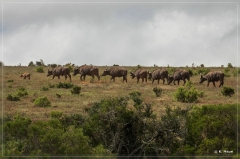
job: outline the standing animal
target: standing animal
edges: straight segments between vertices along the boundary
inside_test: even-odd
[[[168,86],[173,80],[173,82],[175,86],[175,81],[178,81],[178,86],[181,79],[182,80],[184,81],[184,85],[183,83],[184,86],[186,82],[186,78],[189,82],[190,78],[190,75],[188,71],[184,70],[177,70],[179,71],[175,71],[173,75],[174,76],[168,76]]]
[[[163,85],[165,82],[165,77],[167,80],[168,76],[168,71],[165,69],[157,69],[152,72],[148,72],[148,79],[152,79],[152,83],[155,81],[153,80],[158,80],[158,84],[159,84],[159,80],[162,79],[163,81]]]
[[[100,80],[99,71],[100,70],[96,67],[91,65],[83,65],[79,67],[75,67],[73,72],[73,76],[77,75],[78,74],[82,74],[80,75],[80,79],[81,81],[83,76],[85,78],[83,79],[85,82],[86,75],[91,76],[92,76],[93,80],[95,75],[96,77],[97,75],[98,80]]]
[[[111,81],[112,79],[114,83],[115,81],[115,77],[123,77],[123,82],[126,81],[127,83],[127,75],[128,71],[127,70],[123,68],[120,68],[116,67],[118,68],[113,68],[107,69],[103,71],[102,76],[110,75],[111,77]]]
[[[55,68],[51,71],[48,70],[48,72],[47,76],[53,75],[53,79],[52,77],[53,80],[55,76],[58,76],[58,79],[60,79],[60,75],[63,76],[64,74],[65,78],[66,81],[68,75],[70,79],[71,82],[71,77],[69,68],[65,67],[58,67],[56,68]]]
[[[30,79],[30,73],[24,73],[20,75],[20,77],[24,77],[25,80],[28,76],[28,79]]]
[[[137,69],[136,71],[132,72],[130,72],[130,74],[132,77],[133,80],[136,76],[137,80],[137,83],[139,83],[139,79],[141,78],[143,83],[145,78],[145,82],[147,82],[147,78],[148,72],[144,69]]]
[[[211,72],[208,73],[204,76],[201,75],[199,84],[200,83],[202,83],[207,80],[208,81],[207,88],[208,86],[211,81],[216,88],[215,83],[216,82],[220,81],[220,83],[219,87],[223,86],[224,82],[224,73],[223,73],[220,71],[215,71]]]

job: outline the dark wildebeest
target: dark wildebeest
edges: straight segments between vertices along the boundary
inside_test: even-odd
[[[183,83],[184,86],[186,82],[186,78],[189,82],[190,78],[190,75],[188,71],[184,70],[177,70],[179,71],[174,71],[176,72],[172,75],[174,76],[169,76],[168,79],[168,86],[173,80],[173,82],[175,86],[175,81],[178,81],[178,86],[181,79],[182,80],[184,81],[184,85]]]
[[[99,71],[97,67],[90,65],[83,65],[79,67],[75,67],[73,72],[73,76],[77,75],[78,74],[82,74],[80,75],[80,79],[81,81],[83,76],[85,78],[82,80],[86,81],[85,80],[86,75],[91,76],[92,76],[93,80],[94,79],[94,75],[97,76],[98,80],[100,80]]]
[[[127,81],[127,73],[128,71],[126,69],[122,68],[112,68],[104,70],[104,73],[103,71],[102,76],[110,75],[111,77],[111,81],[112,79],[114,83],[115,81],[115,77],[123,77],[123,83],[125,79],[126,83]]]
[[[167,80],[168,76],[168,71],[165,69],[157,69],[152,72],[148,72],[148,79],[152,79],[152,83],[155,81],[153,80],[158,80],[158,84],[159,84],[159,80],[162,79],[163,81],[163,85],[165,82],[165,77]]]
[[[59,67],[55,68],[51,71],[48,70],[48,72],[47,76],[53,75],[53,80],[55,76],[58,76],[58,79],[60,79],[60,75],[63,76],[64,74],[65,78],[66,81],[68,75],[70,79],[71,82],[71,80],[70,69],[66,67]]]
[[[215,71],[211,72],[208,73],[204,76],[201,75],[199,84],[200,83],[202,83],[207,80],[208,82],[207,87],[208,87],[210,82],[213,82],[213,84],[216,88],[215,83],[216,82],[220,81],[220,83],[219,87],[223,86],[224,82],[224,73],[223,73],[220,71]]]
[[[132,72],[130,72],[130,74],[132,77],[133,80],[136,76],[137,80],[137,83],[139,83],[139,79],[141,78],[143,83],[145,78],[145,82],[147,82],[147,78],[148,72],[144,69],[137,69],[136,71]]]
[[[28,79],[30,79],[30,73],[23,73],[23,75],[22,73],[20,77],[24,77],[25,80],[28,76]]]

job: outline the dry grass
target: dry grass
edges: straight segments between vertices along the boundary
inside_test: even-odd
[[[154,111],[159,117],[163,112],[166,105],[184,108],[191,105],[197,105],[199,106],[209,104],[216,104],[237,103],[237,78],[231,74],[231,77],[225,78],[224,86],[230,86],[234,88],[236,93],[231,97],[224,97],[221,93],[221,88],[215,87],[211,83],[209,87],[207,87],[207,83],[199,84],[199,76],[195,76],[191,77],[191,80],[199,91],[204,91],[204,97],[198,99],[197,103],[184,103],[178,102],[174,99],[173,94],[179,86],[177,85],[163,85],[161,80],[159,85],[156,80],[152,85],[151,81],[137,84],[136,79],[131,79],[129,72],[128,75],[128,83],[122,82],[122,78],[117,78],[115,83],[111,81],[109,76],[103,77],[102,76],[99,82],[96,77],[94,81],[88,75],[85,82],[79,80],[79,75],[72,77],[72,83],[82,87],[80,95],[72,95],[69,89],[50,88],[49,91],[41,91],[41,88],[50,84],[56,84],[60,82],[65,82],[64,78],[60,76],[60,80],[56,78],[52,81],[52,77],[46,77],[48,67],[44,68],[45,73],[37,73],[34,67],[22,67],[18,66],[14,67],[6,66],[3,73],[3,80],[4,84],[3,93],[3,99],[4,103],[3,110],[3,114],[6,115],[13,116],[19,113],[29,116],[33,120],[46,120],[49,116],[51,111],[61,111],[67,114],[80,113],[84,112],[84,107],[89,107],[91,102],[97,102],[104,98],[110,97],[125,96],[134,91],[138,91],[142,93],[142,96],[145,102],[152,103]],[[6,101],[7,94],[13,94],[21,86],[25,88],[28,91],[29,95],[25,97],[22,97],[20,101]],[[50,100],[52,105],[51,107],[43,108],[35,107],[33,102],[37,97],[45,96]],[[163,93],[162,97],[156,97],[153,91],[153,87],[160,87],[163,89]],[[20,78],[20,73],[27,72],[31,73],[31,80]],[[104,66],[99,67],[101,74],[106,67]],[[213,70],[223,70],[223,68],[210,68],[211,72]],[[130,72],[134,67],[124,67]],[[150,71],[155,69],[152,67],[145,67]],[[56,93],[60,94],[61,98],[56,97]],[[69,78],[65,81],[69,83]],[[13,80],[13,82],[8,82],[8,80]],[[180,85],[182,85],[183,81],[180,81]],[[217,81],[217,86],[220,84]]]

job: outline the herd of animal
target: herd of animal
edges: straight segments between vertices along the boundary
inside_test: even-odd
[[[189,72],[185,70],[181,70],[175,71],[173,75],[169,75],[168,71],[165,69],[157,69],[152,72],[150,72],[144,69],[140,68],[132,72],[129,73],[133,80],[136,76],[137,82],[138,83],[139,83],[139,79],[142,79],[142,82],[147,82],[147,78],[148,79],[152,80],[152,84],[156,79],[158,82],[163,79],[163,83],[164,85],[165,81],[166,78],[167,82],[168,85],[173,82],[175,86],[175,81],[177,81],[179,86],[179,84],[180,80],[184,80],[183,81],[185,86],[186,80],[190,81],[190,76]],[[80,80],[85,80],[86,76],[91,76],[93,79],[95,75],[100,81],[99,69],[95,66],[91,65],[83,65],[81,66],[75,67],[73,71],[73,76],[80,74]],[[214,71],[208,73],[204,76],[201,75],[199,84],[205,82],[203,81],[208,81],[207,88],[208,86],[211,81],[216,88],[215,83],[216,82],[220,81],[219,87],[223,86],[224,82],[224,75],[225,74],[220,71]],[[116,77],[123,77],[123,82],[126,81],[127,83],[127,76],[128,72],[125,68],[119,67],[113,67],[109,69],[105,69],[101,75],[101,76],[105,76],[107,75],[111,76],[111,81],[112,79],[114,83]],[[70,69],[67,67],[60,66],[62,67],[57,67],[52,70],[48,70],[48,72],[47,76],[53,76],[52,80],[53,79],[54,79],[56,75],[60,80],[60,76],[65,76],[65,80],[66,80],[68,76],[71,82],[71,78]],[[22,77],[30,79],[30,74],[28,73],[24,73],[20,76]]]

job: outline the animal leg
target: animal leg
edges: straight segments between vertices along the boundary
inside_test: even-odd
[[[165,79],[163,77],[163,85],[165,83]]]
[[[113,79],[113,82],[115,82],[115,77],[111,78]]]
[[[214,88],[215,86],[216,88],[215,84],[215,81],[213,81]]]
[[[68,77],[69,76],[71,82],[71,75],[69,73]]]
[[[185,79],[183,80],[184,82],[183,87],[185,85],[186,81]]]
[[[58,74],[58,79],[60,79],[60,76]]]
[[[209,87],[209,83],[211,82],[208,81],[207,87]]]
[[[178,80],[178,86],[180,81],[181,80]]]
[[[220,83],[219,87],[223,86],[224,82],[220,82]]]

